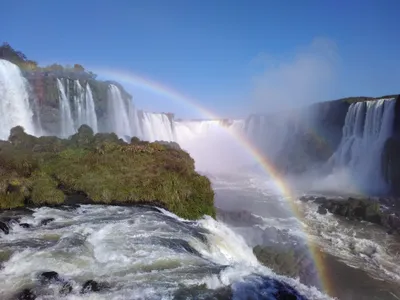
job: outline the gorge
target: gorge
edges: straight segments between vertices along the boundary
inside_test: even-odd
[[[251,295],[258,299],[324,299],[329,297],[367,299],[396,299],[400,298],[398,257],[400,221],[398,196],[400,192],[399,94],[375,98],[357,97],[317,103],[298,109],[246,116],[241,119],[193,120],[177,120],[173,113],[147,112],[136,108],[132,97],[118,82],[97,80],[95,75],[78,66],[69,69],[56,65],[51,68],[32,67],[30,62],[0,59],[0,140],[11,142],[10,152],[18,152],[26,139],[30,154],[38,157],[38,172],[16,178],[18,182],[9,183],[4,193],[8,200],[25,191],[40,204],[27,209],[3,210],[0,219],[9,233],[0,235],[0,295],[10,299],[22,291],[40,299],[63,296],[72,299],[84,299],[87,282],[93,280],[104,288],[90,288],[97,299],[238,299]],[[36,182],[50,182],[65,194],[86,191],[86,197],[108,204],[106,200],[164,200],[164,207],[141,201],[139,206],[96,205],[92,202],[51,204],[46,198],[56,199],[60,194],[53,191],[42,198],[34,198],[35,188],[25,187],[25,180],[34,186]],[[48,284],[38,284],[43,273],[53,271],[59,275]],[[70,155],[91,153],[91,161],[96,160],[96,170],[90,168],[88,160]],[[170,178],[183,161],[189,162],[177,178]],[[161,177],[166,179],[169,188],[157,195]],[[117,167],[107,173],[101,168],[115,160]],[[5,153],[10,144],[1,141],[0,148]],[[144,176],[149,168],[159,177]],[[352,280],[343,275],[357,273],[357,278]],[[329,266],[330,276],[320,270]],[[154,151],[164,153],[159,157],[152,156]],[[168,161],[167,173],[161,167]],[[130,170],[137,168],[142,177]],[[136,153],[143,151],[147,153],[139,157]],[[215,210],[212,201],[215,191]],[[66,282],[69,292],[65,293]]]

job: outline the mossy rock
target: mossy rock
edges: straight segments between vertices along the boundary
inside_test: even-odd
[[[0,162],[4,162],[4,172],[0,174],[0,208],[9,208],[22,206],[26,203],[37,206],[44,205],[58,205],[64,203],[66,196],[80,194],[90,203],[109,204],[148,204],[161,205],[183,218],[196,219],[206,214],[215,217],[214,194],[209,179],[195,172],[194,161],[189,154],[172,144],[152,143],[135,140],[130,144],[124,142],[113,133],[93,135],[92,129],[85,124],[79,128],[78,132],[65,141],[54,137],[38,138],[28,135],[18,128],[11,141],[0,147]]]

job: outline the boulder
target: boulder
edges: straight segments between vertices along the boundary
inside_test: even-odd
[[[36,295],[33,290],[29,289],[25,289],[19,293],[17,297],[18,300],[34,300],[36,299]]]
[[[2,230],[6,235],[9,234],[9,229],[8,224],[7,224],[4,222],[0,221],[0,230]]]
[[[43,226],[44,226],[55,220],[54,218],[47,218],[42,220],[41,220],[40,224]]]
[[[81,294],[83,294],[91,292],[97,292],[103,289],[104,287],[104,285],[93,280],[87,280],[83,285],[81,290]]]

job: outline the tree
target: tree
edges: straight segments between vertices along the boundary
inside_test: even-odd
[[[27,58],[23,53],[12,48],[8,43],[4,42],[0,48],[0,57],[1,59],[5,59],[16,64],[20,64],[26,61],[28,59]]]
[[[79,64],[74,64],[74,70],[78,72],[84,72],[85,70],[83,66]]]

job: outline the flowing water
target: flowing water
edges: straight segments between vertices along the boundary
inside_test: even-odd
[[[222,299],[241,299],[251,295],[253,299],[275,298],[279,294],[290,293],[294,299],[327,299],[323,294],[292,279],[275,274],[269,269],[259,264],[252,252],[241,236],[236,234],[224,224],[207,217],[195,222],[181,219],[172,214],[161,209],[140,207],[98,206],[85,205],[74,209],[63,209],[45,208],[35,209],[33,214],[22,213],[20,222],[29,224],[31,228],[22,228],[15,222],[11,227],[10,234],[1,236],[0,242],[2,263],[0,271],[0,299],[10,299],[25,288],[29,288],[35,292],[39,299],[54,299],[60,297],[60,285],[56,282],[49,284],[41,284],[39,278],[41,273],[47,271],[56,271],[64,282],[69,282],[72,292],[63,299],[208,299],[218,295]],[[83,283],[88,280],[95,280],[103,285],[103,290],[86,294],[81,293]],[[55,220],[44,225],[43,220],[51,217]]]
[[[31,134],[35,134],[35,128],[32,119],[33,113],[29,103],[28,87],[26,81],[22,76],[19,68],[15,65],[5,60],[0,59],[0,139],[4,140],[8,138],[11,128],[18,125],[24,127],[25,131]]]
[[[71,135],[75,132],[74,125],[69,98],[68,98],[66,93],[65,88],[60,79],[57,79],[57,83],[59,91],[59,101],[60,121],[60,125],[61,131],[60,136],[64,138],[65,138]],[[69,90],[68,87],[67,90]]]

